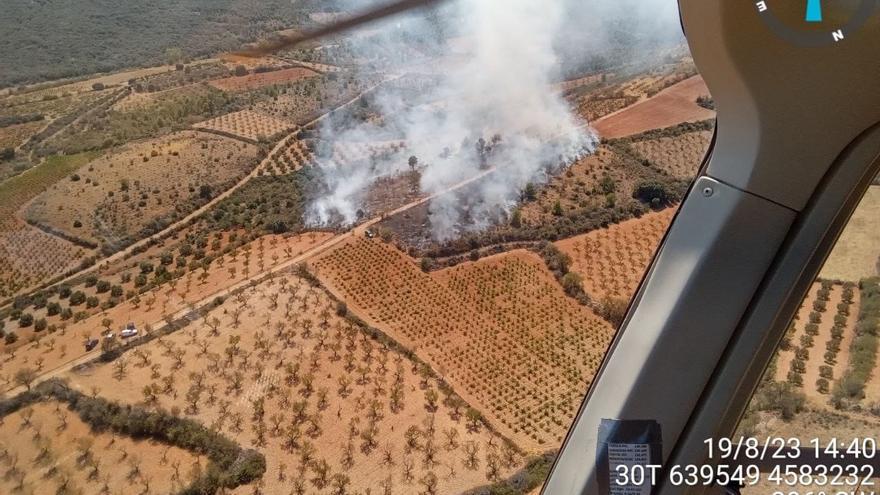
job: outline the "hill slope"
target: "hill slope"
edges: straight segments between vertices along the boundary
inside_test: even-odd
[[[211,55],[217,51],[232,49],[274,30],[299,26],[306,22],[307,16],[319,2],[311,0],[143,0],[136,2],[117,0],[4,0],[4,15],[0,17],[0,44],[5,47],[0,56],[0,87],[107,71],[127,67],[169,62],[166,50],[178,48],[188,57]]]

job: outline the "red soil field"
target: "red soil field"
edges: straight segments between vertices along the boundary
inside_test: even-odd
[[[0,467],[6,474],[0,480],[0,493],[11,494],[75,493],[82,494],[115,493],[174,493],[182,489],[191,481],[193,474],[205,468],[206,460],[184,450],[147,440],[139,440],[107,432],[95,432],[64,404],[56,402],[41,402],[12,414],[0,421],[0,443],[3,455]]]
[[[707,96],[709,92],[701,76],[694,76],[670,87],[662,91],[655,96],[597,120],[593,123],[593,127],[602,138],[618,138],[640,133],[653,129],[663,128],[676,125],[684,122],[705,120],[715,118],[715,112],[696,105],[697,96]]]
[[[463,398],[480,410],[494,427],[524,448],[535,452],[559,445],[606,351],[613,329],[589,309],[566,296],[541,259],[532,252],[517,250],[431,273],[421,271],[414,260],[393,247],[376,240],[354,238],[321,255],[312,267],[330,291],[345,299],[351,311],[413,350],[443,376]]]
[[[249,90],[282,83],[287,83],[296,81],[300,79],[317,76],[317,73],[308,69],[297,67],[283,70],[238,76],[221,79],[210,82],[209,84],[223,91],[234,91]]]
[[[325,292],[294,276],[282,274],[229,297],[199,322],[130,351],[112,364],[98,365],[67,375],[76,388],[87,391],[96,388],[106,399],[150,408],[179,409],[182,415],[218,431],[243,446],[258,450],[266,456],[267,470],[262,479],[231,491],[236,495],[341,494],[374,494],[407,495],[422,493],[453,495],[510,475],[521,465],[522,457],[507,447],[503,439],[481,424],[471,425],[466,404],[448,400],[435,378],[425,374],[421,366],[336,315],[335,304]],[[428,476],[437,478],[432,491],[422,490]],[[471,448],[474,463],[467,462]]]
[[[605,229],[595,230],[585,234],[556,242],[556,246],[572,258],[571,270],[582,275],[584,279],[584,290],[594,298],[600,300],[606,298],[629,300],[635,292],[655,252],[675,213],[678,208],[668,208],[662,211],[648,213],[640,218],[629,220]]]

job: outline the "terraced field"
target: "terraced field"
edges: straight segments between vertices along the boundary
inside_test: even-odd
[[[468,400],[484,413],[493,425],[524,447],[537,450],[557,445],[566,431],[606,349],[612,333],[610,326],[587,309],[565,295],[540,258],[530,252],[516,251],[429,274],[421,272],[414,261],[390,246],[376,240],[350,239],[314,262],[314,272],[331,290],[344,298],[355,313],[382,329],[426,360]]]
[[[55,184],[32,202],[27,211],[27,217],[30,221],[89,245],[114,251],[188,213],[250,172],[257,163],[258,147],[229,138],[188,131],[153,140],[132,143],[97,159]]]
[[[676,212],[676,208],[668,208],[660,212],[650,212],[639,218],[630,220],[582,235],[556,242],[555,244],[572,259],[571,270],[579,274],[584,278],[584,290],[600,304],[609,300],[627,303],[636,290]]]
[[[53,184],[89,161],[94,155],[85,154],[62,157],[52,157],[40,165],[24,173],[0,183],[0,230],[0,299],[11,297],[23,289],[36,284],[48,277],[61,273],[73,266],[89,251],[27,225],[18,216],[19,210]]]
[[[227,114],[193,125],[193,128],[241,138],[250,142],[272,141],[280,135],[296,127],[289,122],[258,112],[247,110],[237,112]]]

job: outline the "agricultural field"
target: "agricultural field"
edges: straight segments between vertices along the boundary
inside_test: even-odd
[[[132,323],[145,334],[164,328],[169,320],[182,317],[198,305],[208,304],[231,288],[245,283],[249,278],[263,275],[293,258],[298,258],[328,240],[331,234],[313,232],[286,237],[272,235],[261,237],[251,242],[236,233],[223,234],[203,243],[201,239],[186,238],[177,243],[175,249],[167,245],[148,255],[133,259],[123,266],[100,271],[94,275],[34,301],[30,305],[19,309],[21,315],[26,315],[30,322],[25,326],[20,316],[5,321],[7,332],[17,337],[0,345],[4,355],[0,363],[1,393],[11,389],[12,370],[31,368],[41,372],[101,354],[99,349],[87,351],[82,342]],[[120,342],[124,348],[130,344],[129,340]]]
[[[189,131],[185,131],[154,140],[132,143],[92,161],[53,186],[34,200],[27,209],[28,220],[67,237],[95,247],[99,246],[106,252],[113,252],[138,239],[156,231],[193,210],[248,174],[258,163],[258,150],[256,146],[223,137]]]
[[[132,79],[130,84],[135,93],[153,93],[229,76],[232,71],[219,61],[208,61],[200,63],[184,65],[182,69],[162,72]]]
[[[250,142],[257,143],[275,140],[280,135],[291,130],[295,127],[292,123],[258,112],[250,110],[244,110],[227,114],[202,122],[193,125],[193,128],[226,136],[237,137]]]
[[[880,277],[862,279],[858,284],[819,279],[811,288],[795,319],[787,330],[780,347],[753,399],[739,429],[741,434],[762,438],[768,435],[800,439],[805,443],[817,437],[822,443],[836,438],[843,446],[855,439],[872,438],[880,424],[880,385],[876,368],[877,322],[880,317]]]
[[[621,139],[622,142],[628,142],[635,155],[676,178],[689,179],[695,176],[712,140],[713,133],[709,124],[701,129],[691,124],[684,124],[678,126]]]
[[[777,381],[790,383],[802,389],[807,398],[820,406],[828,406],[830,395],[847,370],[849,364],[850,350],[856,332],[855,328],[860,306],[860,292],[854,284],[839,285],[828,282],[815,282],[787,332],[778,354],[775,372]]]
[[[61,153],[68,154],[86,150],[100,150],[142,139],[156,137],[186,129],[193,124],[238,109],[239,105],[234,98],[205,84],[197,84],[155,94],[147,98],[138,97],[135,104],[118,103],[108,108],[99,108],[78,120],[41,145],[38,151],[42,155]]]
[[[285,60],[277,56],[271,55],[259,57],[240,55],[229,53],[224,53],[218,57],[222,63],[230,72],[241,66],[250,71],[260,68],[265,69],[278,69],[289,65]]]
[[[545,186],[527,183],[521,192],[519,205],[508,214],[499,213],[492,226],[477,232],[466,232],[451,241],[439,242],[432,237],[431,214],[435,199],[400,214],[392,215],[381,221],[379,226],[392,232],[395,242],[414,256],[436,258],[458,257],[472,252],[476,249],[502,244],[526,242],[553,241],[575,236],[641,215],[653,209],[659,210],[678,202],[686,190],[690,180],[676,178],[653,166],[646,166],[626,146],[611,143],[598,147],[594,154],[582,158],[557,172]],[[447,194],[456,198],[451,203],[456,204],[462,219],[468,219],[471,200],[478,195],[472,190],[479,187],[479,181],[493,181],[491,172],[477,181]]]
[[[880,185],[872,185],[868,190],[848,223],[821,272],[821,277],[828,279],[854,282],[866,277],[880,275],[880,231],[877,227],[877,220],[880,216]]]
[[[63,493],[117,493],[137,489],[137,493],[170,493],[185,488],[205,467],[205,462],[193,453],[147,440],[137,440],[109,432],[95,432],[64,404],[57,402],[40,402],[0,419],[0,463],[6,475],[0,479],[0,490],[4,493],[44,493],[57,491]]]
[[[56,275],[78,262],[88,251],[63,240],[26,225],[18,216],[19,210],[53,184],[89,161],[93,155],[85,154],[60,157],[51,157],[35,168],[0,183],[0,226],[0,299],[6,299],[50,276]]]
[[[270,161],[267,163],[265,173],[272,175],[283,175],[291,173],[314,164],[313,144],[313,140],[298,139],[294,137],[289,140],[287,145],[281,150],[270,157]]]
[[[210,82],[213,87],[227,92],[234,91],[246,91],[264,87],[296,82],[300,80],[314,77],[319,74],[309,69],[301,67],[289,68],[255,73],[246,75],[229,77],[221,79],[217,79]]]
[[[431,273],[424,273],[413,260],[386,243],[356,237],[319,256],[313,264],[314,273],[332,292],[345,300],[352,311],[422,357],[466,399],[485,415],[491,424],[524,448],[538,450],[557,446],[566,431],[610,341],[612,330],[608,324],[576,301],[567,297],[539,257],[529,252],[517,251]]]
[[[24,143],[28,138],[36,133],[36,132],[47,124],[41,120],[39,121],[31,122],[8,126],[0,128],[0,150],[7,149],[14,149]]]
[[[694,122],[715,118],[715,112],[700,106],[696,102],[697,98],[708,94],[708,90],[700,76],[693,76],[662,90],[654,96],[629,106],[625,109],[591,122],[593,127],[601,137],[609,139],[623,137],[655,129],[673,126],[685,122]]]
[[[18,117],[32,115],[42,115],[46,121],[73,113],[81,112],[91,107],[93,103],[112,91],[110,90],[78,92],[56,89],[49,92],[43,91],[10,96],[0,99],[0,118]]]
[[[342,487],[353,493],[375,488],[391,494],[407,494],[430,489],[432,493],[457,493],[508,476],[524,463],[520,451],[490,430],[470,407],[436,378],[431,370],[401,353],[395,345],[340,315],[339,305],[322,290],[294,276],[280,275],[230,296],[200,319],[178,331],[136,347],[112,363],[90,367],[69,375],[75,387],[87,390],[96,389],[110,400],[156,409],[175,410],[266,456],[267,472],[255,487],[245,486],[234,493],[251,493],[254,487],[267,494],[284,494],[301,489],[306,493],[327,493]]]
[[[9,33],[34,50],[43,69],[21,62],[9,82],[54,81],[0,90],[0,411],[0,493],[161,493],[382,495],[532,494],[545,477],[614,335],[615,326],[671,219],[711,135],[714,112],[697,105],[696,96],[709,97],[684,47],[645,50],[630,60],[604,54],[555,68],[523,63],[523,83],[542,95],[510,94],[489,63],[479,69],[499,98],[456,99],[455,67],[481,54],[479,36],[439,28],[413,33],[367,29],[255,58],[234,55],[247,44],[305,31],[351,12],[315,1],[247,0],[223,6],[196,0],[151,16],[154,6],[109,7],[101,23],[89,24],[91,6],[74,12],[57,0],[49,0],[34,12],[53,6],[77,36],[66,45],[42,21]],[[597,151],[568,164],[563,157],[501,162],[506,142],[533,145],[537,136],[567,134],[544,129],[549,117],[524,130],[529,95],[562,99],[542,106],[569,131],[573,113],[602,130]],[[846,408],[870,408],[880,381],[864,373],[865,351],[859,346],[867,288],[855,292],[830,387]],[[461,144],[455,161],[480,167],[474,176],[429,199],[434,169],[453,152],[428,142],[409,112],[438,119]],[[315,214],[334,200],[355,218],[351,225]],[[453,238],[436,241],[440,207],[451,213]],[[828,372],[806,360],[804,379],[815,383]],[[842,304],[852,286],[834,285],[828,304]],[[349,198],[337,179],[351,172],[359,186]],[[833,342],[840,326],[822,324],[815,338]],[[792,369],[804,354],[793,350],[782,365]],[[856,400],[848,387],[857,380],[867,396]],[[499,187],[515,171],[517,191]],[[119,37],[120,43],[85,43]]]
[[[633,296],[676,212],[677,208],[668,208],[659,212],[650,212],[637,219],[632,219],[578,236],[555,242],[556,246],[571,258],[570,270],[582,276],[584,289],[597,304],[608,306],[625,307]]]
[[[357,97],[361,93],[379,82],[371,77],[356,77],[345,74],[326,74],[321,76],[304,79],[283,85],[264,88],[257,91],[263,91],[269,97],[260,99],[254,106],[254,110],[300,125],[304,125],[330,110]]]
[[[638,102],[651,98],[661,91],[697,74],[696,69],[689,56],[673,56],[671,62],[659,65],[647,70],[623,70],[619,73],[610,72],[594,74],[558,84],[553,87],[564,90],[567,99],[576,113],[590,123],[615,113]]]

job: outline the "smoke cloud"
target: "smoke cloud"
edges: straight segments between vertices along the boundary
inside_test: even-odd
[[[393,77],[371,96],[371,104],[383,117],[378,121],[340,123],[330,118],[320,131],[323,142],[317,157],[330,193],[313,201],[306,218],[313,224],[356,223],[366,190],[378,179],[418,171],[421,192],[438,196],[430,202],[432,236],[441,241],[453,238],[465,230],[484,228],[513,208],[526,184],[544,184],[554,172],[594,149],[596,141],[587,124],[574,115],[553,84],[566,74],[566,68],[595,62],[595,57],[609,56],[618,45],[634,49],[641,43],[653,43],[677,27],[677,10],[667,8],[674,0],[610,0],[602,2],[513,0],[459,0],[431,14],[397,19],[352,38],[359,55],[382,66],[383,72]],[[469,185],[466,219],[456,194],[439,194],[490,169],[488,176]],[[632,32],[621,25],[629,14],[630,27],[641,22],[641,38],[621,40]],[[631,16],[632,12],[642,12],[649,3],[667,5],[641,20]],[[381,147],[402,141],[406,149]],[[410,164],[409,156],[416,156],[417,164]],[[387,151],[377,154],[376,146]]]

